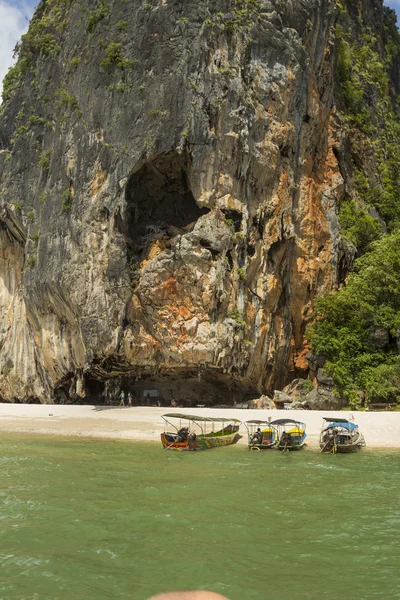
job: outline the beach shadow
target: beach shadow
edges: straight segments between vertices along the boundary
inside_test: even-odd
[[[133,407],[123,406],[114,405],[116,406],[100,405],[99,405],[94,407],[93,406],[92,410],[97,412],[100,411],[113,410],[120,409],[122,410],[127,408],[131,408]]]
[[[97,412],[102,411],[119,409],[124,410],[122,409],[135,408],[145,408],[149,409],[154,408],[171,408],[169,407],[147,406],[142,405],[124,406],[115,405],[111,406],[107,405],[97,405],[92,408],[92,410]]]

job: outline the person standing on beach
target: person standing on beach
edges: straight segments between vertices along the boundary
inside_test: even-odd
[[[128,394],[128,406],[131,407],[132,407],[132,395],[130,391]]]
[[[120,402],[119,406],[125,406],[125,392],[122,390],[120,394]]]

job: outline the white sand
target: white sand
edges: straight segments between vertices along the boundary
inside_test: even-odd
[[[31,434],[74,436],[159,442],[164,426],[161,414],[179,412],[201,416],[210,416],[240,419],[243,422],[251,419],[266,420],[270,415],[272,419],[281,418],[295,418],[307,424],[308,445],[317,446],[323,416],[341,416],[348,419],[353,414],[366,440],[367,446],[374,447],[400,448],[400,412],[362,412],[358,413],[315,411],[296,411],[225,409],[182,409],[139,407],[105,407],[82,405],[63,406],[59,405],[24,405],[0,403],[0,432]],[[244,438],[238,443],[245,444],[247,440],[246,429],[243,424],[240,431]]]

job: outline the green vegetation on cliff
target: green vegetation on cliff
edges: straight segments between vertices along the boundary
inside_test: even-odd
[[[18,60],[15,66],[10,69],[6,75],[3,82],[3,101],[6,102],[11,99],[19,84],[21,84],[25,75],[30,71],[34,74],[34,58],[40,57],[45,58],[57,55],[61,50],[61,46],[57,43],[56,38],[65,27],[67,23],[66,14],[71,3],[71,0],[47,0],[47,2],[41,4],[33,16],[28,32],[22,36],[21,42],[17,44],[14,53]]]
[[[400,34],[396,25],[396,14],[390,9],[384,8],[384,41],[359,14],[356,18],[340,4],[340,23],[336,26],[337,76],[340,114],[344,122],[350,150],[350,167],[352,171],[353,189],[349,190],[338,214],[343,237],[356,247],[359,256],[344,288],[335,294],[322,298],[317,302],[315,322],[308,334],[314,351],[327,359],[326,370],[332,376],[338,391],[353,407],[363,403],[400,401],[400,378],[398,342],[400,335],[400,102],[390,75],[394,60],[399,60],[400,46]]]
[[[400,374],[398,358],[399,350],[397,345],[400,335],[400,231],[398,230],[373,243],[371,251],[356,261],[354,272],[349,275],[346,286],[339,293],[320,299],[317,304],[316,321],[310,331],[310,338],[315,351],[325,356],[327,360],[326,368],[333,377],[339,391],[347,397],[351,404],[356,405],[360,402],[360,391],[365,392],[368,402],[393,401],[400,399]],[[376,333],[380,334],[380,339],[376,339]]]
[[[352,28],[345,31],[342,25],[336,26],[337,60],[337,76],[342,96],[342,111],[350,141],[355,173],[356,196],[361,204],[374,207],[385,221],[390,230],[399,225],[400,205],[400,134],[399,101],[393,92],[389,75],[393,60],[400,51],[400,35],[395,25],[393,28],[394,11],[385,8],[385,27],[386,43],[383,48],[380,41],[366,24],[361,36],[354,35]],[[363,156],[372,156],[373,168],[363,165]]]

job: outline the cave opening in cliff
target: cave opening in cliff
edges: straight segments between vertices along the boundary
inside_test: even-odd
[[[89,376],[85,378],[85,392],[86,390],[85,402],[94,404],[98,403],[100,398],[104,395],[105,391],[105,384],[104,382],[93,377]]]
[[[143,367],[105,379],[99,377],[98,373],[86,374],[84,379],[85,399],[69,399],[67,389],[63,389],[65,397],[57,399],[59,403],[69,403],[73,401],[84,403],[114,405],[119,404],[121,391],[125,392],[126,399],[131,395],[132,404],[138,406],[160,406],[169,407],[175,404],[186,408],[195,407],[200,404],[211,407],[216,406],[232,406],[241,404],[259,397],[259,392],[252,382],[236,373],[228,373],[216,367],[206,367],[205,365],[165,368]]]
[[[121,377],[121,388],[127,393],[131,392],[134,405],[162,406],[167,407],[177,405],[188,408],[200,405],[209,406],[232,406],[259,397],[257,389],[247,381],[222,372],[217,369],[208,369],[202,370],[197,368],[183,367],[185,368],[165,369],[158,373],[142,371],[140,377]]]
[[[156,240],[169,240],[209,211],[201,208],[197,204],[191,190],[188,175],[190,163],[187,155],[174,152],[167,152],[159,155],[152,160],[144,164],[132,174],[128,181],[126,189],[126,217],[121,226],[127,240],[129,253],[133,257],[140,257],[151,245]]]

